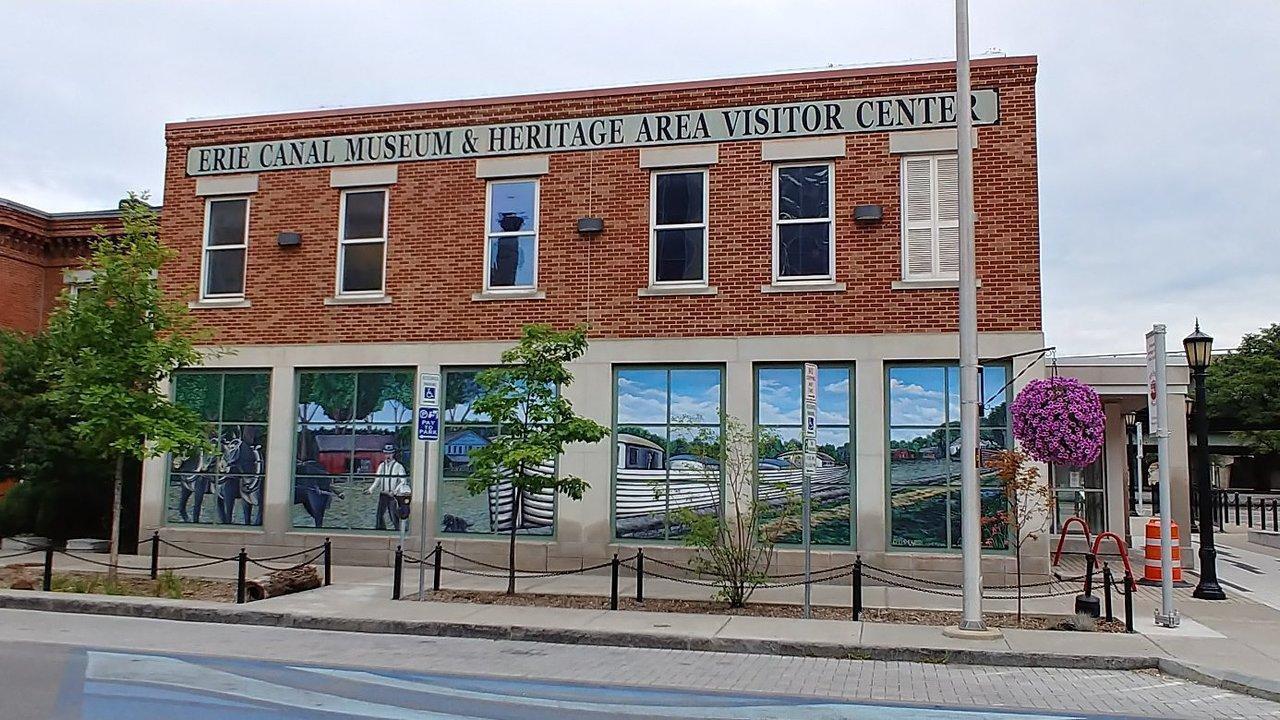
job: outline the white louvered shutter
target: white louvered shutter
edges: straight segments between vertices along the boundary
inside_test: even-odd
[[[956,156],[935,157],[937,198],[937,266],[934,272],[943,277],[958,276],[960,262],[959,255],[958,178],[958,162]]]
[[[934,210],[932,180],[932,157],[906,157],[903,162],[903,205],[904,239],[903,244],[905,277],[909,279],[931,277],[935,268],[934,246]]]

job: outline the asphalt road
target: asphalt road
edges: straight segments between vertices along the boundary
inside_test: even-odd
[[[375,718],[387,720],[473,718],[507,720],[636,718],[745,718],[980,720],[984,718],[1217,717],[1280,717],[1279,705],[1148,673],[1018,668],[987,668],[556,645],[467,639],[406,637],[0,610],[0,718],[7,720],[86,718],[93,720]]]

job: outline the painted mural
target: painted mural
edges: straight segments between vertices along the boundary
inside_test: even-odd
[[[166,487],[166,521],[171,524],[239,525],[258,526],[262,524],[270,381],[269,372],[239,371],[184,371],[175,374],[172,383],[175,402],[195,410],[207,423],[210,449],[191,457],[170,457]]]
[[[298,371],[297,375],[297,406],[294,451],[292,525],[297,528],[322,528],[385,531],[406,530],[411,499],[411,473],[414,373],[407,369]]]
[[[852,401],[853,367],[848,365],[820,365],[818,371],[816,432],[818,466],[810,483],[811,511],[811,542],[816,545],[851,546],[855,537],[854,488],[852,466]],[[757,498],[773,508],[801,497],[803,460],[802,421],[803,365],[760,366],[756,372],[757,486]],[[787,544],[802,542],[802,524],[797,517],[771,517],[767,511],[763,529],[775,542]]]
[[[960,544],[959,411],[959,369],[955,366],[929,365],[901,365],[887,369],[888,399],[889,522],[891,546],[906,548],[958,548]],[[1009,446],[1007,369],[1001,365],[982,368],[982,411],[979,435],[979,453],[982,460]],[[981,467],[979,475],[982,486],[982,515],[987,518],[1004,509],[1005,501],[994,471]],[[984,539],[988,547],[1002,547],[998,532]]]
[[[475,378],[484,368],[447,369],[443,375],[444,395],[440,451],[442,464],[439,487],[439,531],[451,534],[489,534],[510,532],[513,522],[519,535],[551,536],[554,531],[556,497],[554,493],[514,493],[511,485],[505,482],[490,488],[488,492],[472,495],[467,488],[472,452],[487,445],[501,433],[501,427],[472,406],[482,391]],[[536,470],[545,474],[555,473],[555,466],[553,462]]]
[[[715,512],[720,504],[722,488],[718,446],[721,429],[723,371],[720,367],[680,366],[621,368],[615,374],[616,423],[615,428],[614,513],[615,533],[618,538],[679,540],[688,530],[674,521],[673,511],[687,507],[699,512]]]

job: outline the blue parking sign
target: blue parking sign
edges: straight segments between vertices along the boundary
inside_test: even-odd
[[[438,408],[428,407],[419,408],[418,414],[417,435],[419,440],[427,440],[429,441],[438,440],[439,436],[439,412]]]

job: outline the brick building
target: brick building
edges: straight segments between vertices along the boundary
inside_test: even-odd
[[[818,363],[813,532],[819,566],[847,561],[853,551],[890,566],[958,576],[957,224],[953,65],[943,63],[814,72],[554,94],[169,123],[162,237],[179,254],[160,279],[231,352],[173,380],[172,393],[206,413],[223,455],[153,462],[144,469],[142,529],[211,549],[301,547],[333,536],[340,562],[385,563],[397,542],[390,495],[412,491],[410,549],[420,536],[473,557],[505,558],[501,534],[514,521],[522,532],[521,568],[563,568],[601,560],[626,545],[678,557],[684,531],[676,511],[712,512],[723,494],[722,467],[709,456],[726,414],[760,430],[761,497],[777,504],[800,479],[802,363]],[[1005,407],[1042,342],[1039,255],[1034,57],[975,60],[973,67],[980,351],[984,359],[983,449],[1010,443]],[[570,449],[557,464],[592,484],[583,500],[466,493],[467,453],[501,431],[471,410],[476,370],[494,364],[525,324],[590,325],[591,347],[565,391],[578,411],[614,428],[611,441]],[[440,443],[419,441],[413,427],[420,373],[442,373]],[[784,546],[783,567],[798,564],[796,522],[776,517],[766,525]],[[1012,560],[995,548],[985,562],[992,582],[1010,570]],[[983,502],[994,510],[1000,493],[989,490]]]
[[[41,328],[63,290],[88,280],[80,266],[98,227],[110,232],[120,230],[120,214],[118,210],[60,213],[48,213],[0,198],[0,327],[25,332],[34,332]]]

